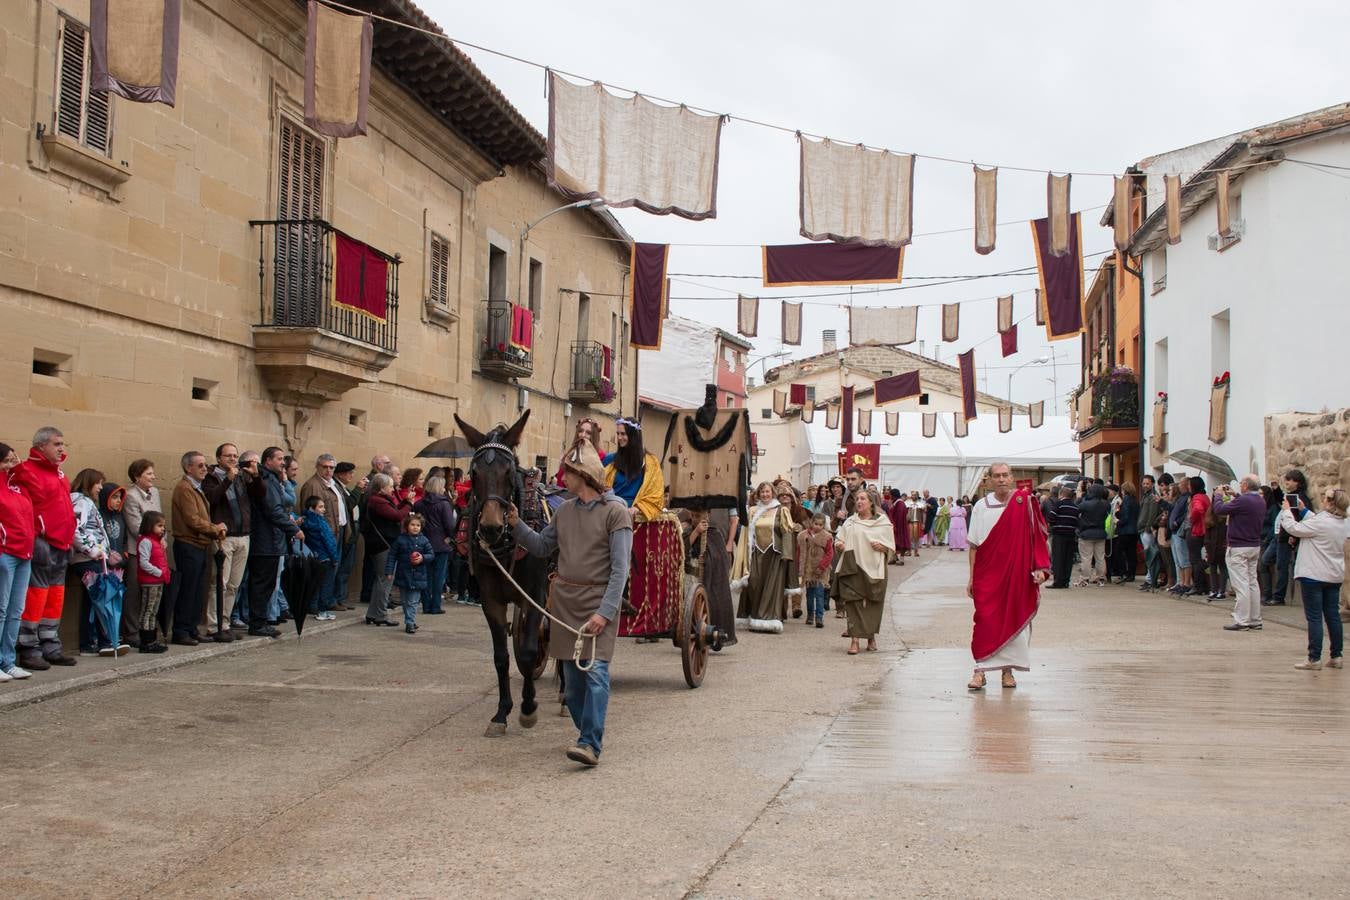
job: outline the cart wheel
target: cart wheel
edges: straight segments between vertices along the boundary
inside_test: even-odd
[[[709,625],[709,607],[706,593],[702,584],[693,580],[682,608],[683,625],[680,648],[685,679],[690,688],[697,688],[702,684],[706,671],[709,647],[703,638]]]
[[[541,615],[538,630],[537,658],[535,662],[533,674],[526,672],[521,663],[525,627],[524,610],[518,605],[513,605],[514,610],[511,629],[513,652],[517,667],[523,677],[530,677],[536,681],[542,677],[549,661],[547,654],[549,620]]]

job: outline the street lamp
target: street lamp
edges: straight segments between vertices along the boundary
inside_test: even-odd
[[[571,209],[594,208],[604,207],[605,203],[604,198],[593,198],[580,200],[557,208],[552,210],[525,227],[520,236],[522,247],[530,231],[545,220],[558,213]]]
[[[1006,398],[1011,404],[1011,392],[1013,379],[1017,372],[1029,365],[1042,365],[1051,362],[1051,356],[1041,356],[1028,361],[1018,366],[1010,373],[1008,381],[1008,388]]]

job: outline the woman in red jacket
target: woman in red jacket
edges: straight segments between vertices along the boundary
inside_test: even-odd
[[[1187,548],[1192,566],[1192,578],[1196,593],[1209,593],[1211,589],[1207,575],[1207,567],[1201,563],[1206,534],[1206,519],[1211,504],[1207,495],[1204,479],[1198,476],[1193,476],[1189,479],[1191,491],[1189,515],[1189,529],[1187,533]],[[1213,568],[1214,560],[1207,560],[1208,566]]]
[[[18,666],[15,658],[17,638],[29,579],[35,534],[33,508],[30,500],[10,478],[11,471],[19,464],[19,458],[10,446],[0,443],[0,682],[31,677],[30,672]]]

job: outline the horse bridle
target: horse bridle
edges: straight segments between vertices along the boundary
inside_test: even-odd
[[[503,516],[510,505],[520,509],[523,495],[523,472],[513,448],[497,441],[487,441],[476,448],[470,463],[470,477],[472,481],[473,468],[481,456],[501,451],[511,460],[514,472],[513,479],[513,496],[509,499],[490,493],[483,501],[496,501],[503,510]],[[514,550],[514,541],[509,528],[503,527],[490,541],[481,530],[479,517],[480,503],[478,495],[472,494],[469,510],[473,541],[492,555],[500,557]]]

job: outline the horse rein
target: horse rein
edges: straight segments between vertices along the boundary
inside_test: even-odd
[[[506,508],[513,506],[519,508],[520,495],[523,491],[521,467],[513,448],[496,441],[488,441],[476,448],[470,463],[470,476],[472,480],[473,468],[480,456],[500,451],[510,459],[514,472],[513,481],[514,497],[509,499],[491,493],[481,501],[476,494],[472,495],[469,512],[474,541],[487,553],[494,557],[511,552],[514,548],[514,541],[508,528],[503,526],[496,536],[489,542],[481,529],[479,519],[481,502],[494,501],[502,508],[504,520]]]

